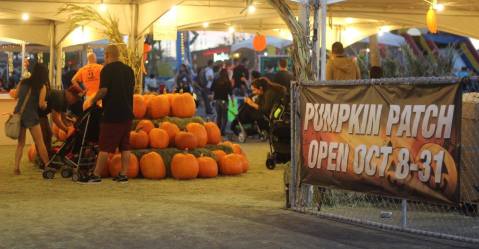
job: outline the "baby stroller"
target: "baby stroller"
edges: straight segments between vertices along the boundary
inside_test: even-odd
[[[88,177],[95,166],[98,153],[98,147],[99,129],[102,110],[99,107],[95,106],[85,112],[81,118],[75,123],[75,131],[61,146],[54,149],[54,153],[49,162],[49,167],[44,169],[43,176],[46,179],[53,179],[57,171],[60,170],[62,177],[66,178],[71,177],[74,182]]]
[[[257,135],[263,142],[267,137],[267,128],[268,120],[262,114],[255,110],[247,104],[243,103],[238,109],[238,113],[234,119],[231,124],[231,129],[238,137],[238,142],[244,143],[249,136],[253,136]]]
[[[282,103],[275,106],[272,111],[270,115],[270,124],[269,139],[270,151],[268,154],[266,162],[266,167],[271,170],[274,169],[277,163],[285,163],[290,161],[291,155],[291,135],[290,112],[289,103]]]

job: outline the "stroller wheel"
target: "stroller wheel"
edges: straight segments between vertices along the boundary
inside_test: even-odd
[[[48,168],[44,170],[42,176],[43,174],[43,178],[46,179],[53,179],[55,175],[55,170],[53,169]]]
[[[63,170],[62,168],[61,174],[63,178],[68,178],[72,177],[73,173],[73,170],[70,168],[64,168]]]
[[[72,173],[72,181],[76,182],[77,181],[79,180],[79,176],[78,173]]]
[[[245,132],[240,132],[238,136],[238,140],[240,143],[244,143],[246,140],[247,135],[246,134]]]
[[[275,162],[273,158],[268,158],[266,161],[266,167],[271,170],[273,170],[275,167]]]

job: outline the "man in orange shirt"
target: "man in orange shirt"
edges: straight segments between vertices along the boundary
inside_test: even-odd
[[[100,73],[103,67],[103,66],[97,63],[96,56],[93,52],[89,52],[87,56],[88,64],[81,68],[75,75],[72,80],[72,85],[78,85],[81,83],[83,83],[87,91],[86,96],[93,96],[97,93],[99,89],[100,77]]]

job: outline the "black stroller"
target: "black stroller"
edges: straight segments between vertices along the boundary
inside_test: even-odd
[[[56,172],[60,170],[62,177],[66,178],[71,177],[73,181],[84,179],[90,175],[95,166],[98,153],[98,143],[100,122],[102,110],[99,107],[95,106],[85,112],[81,118],[76,123],[74,132],[61,146],[54,149],[55,152],[50,160],[49,165],[43,172],[43,177],[46,179],[53,179]]]
[[[268,154],[266,162],[266,167],[271,170],[274,169],[277,163],[285,163],[291,160],[291,135],[290,112],[290,108],[289,103],[280,103],[275,106],[272,110],[270,117],[270,126],[269,137],[270,151]]]
[[[244,102],[238,109],[238,113],[235,119],[231,123],[231,129],[238,138],[238,142],[244,143],[248,137],[253,136],[259,136],[260,140],[264,141],[267,137],[268,124],[268,120],[262,114],[251,107]]]

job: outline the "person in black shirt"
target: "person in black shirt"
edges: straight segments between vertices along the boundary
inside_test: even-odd
[[[247,87],[247,83],[249,79],[249,72],[246,66],[248,64],[248,60],[247,58],[243,58],[239,64],[233,69],[233,78],[234,94],[237,96],[245,96],[246,94]],[[239,105],[243,103],[243,101],[239,101]]]
[[[245,102],[249,105],[255,109],[260,111],[264,115],[268,118],[274,106],[284,100],[287,93],[286,88],[278,84],[270,82],[267,78],[264,77],[259,79],[252,82],[252,86],[253,94],[259,96],[259,101],[255,102],[250,98],[246,98]]]
[[[285,59],[280,59],[279,63],[279,70],[274,76],[273,82],[283,86],[288,90],[290,89],[291,82],[293,79],[293,75],[288,71],[287,66],[287,60]]]
[[[102,98],[103,112],[102,120],[100,125],[99,146],[100,152],[98,156],[96,166],[93,174],[89,177],[88,182],[93,183],[97,183],[101,182],[101,173],[106,165],[109,153],[114,153],[118,147],[121,155],[122,168],[120,174],[112,179],[118,182],[128,182],[126,174],[129,166],[130,158],[130,143],[129,143],[131,127],[133,118],[133,98],[135,82],[135,78],[133,70],[127,65],[123,64],[119,59],[120,53],[119,48],[115,45],[109,45],[105,50],[105,65],[100,74],[100,89],[95,96],[87,104],[88,107]]]
[[[187,92],[191,93],[192,77],[186,65],[182,63],[178,71],[175,82],[176,83],[175,92]]]
[[[225,130],[227,122],[228,98],[229,96],[233,102],[231,83],[229,79],[227,69],[221,69],[220,73],[218,78],[214,80],[212,84],[211,89],[214,95],[215,104],[216,108],[216,122],[221,131],[222,135],[224,135]]]

